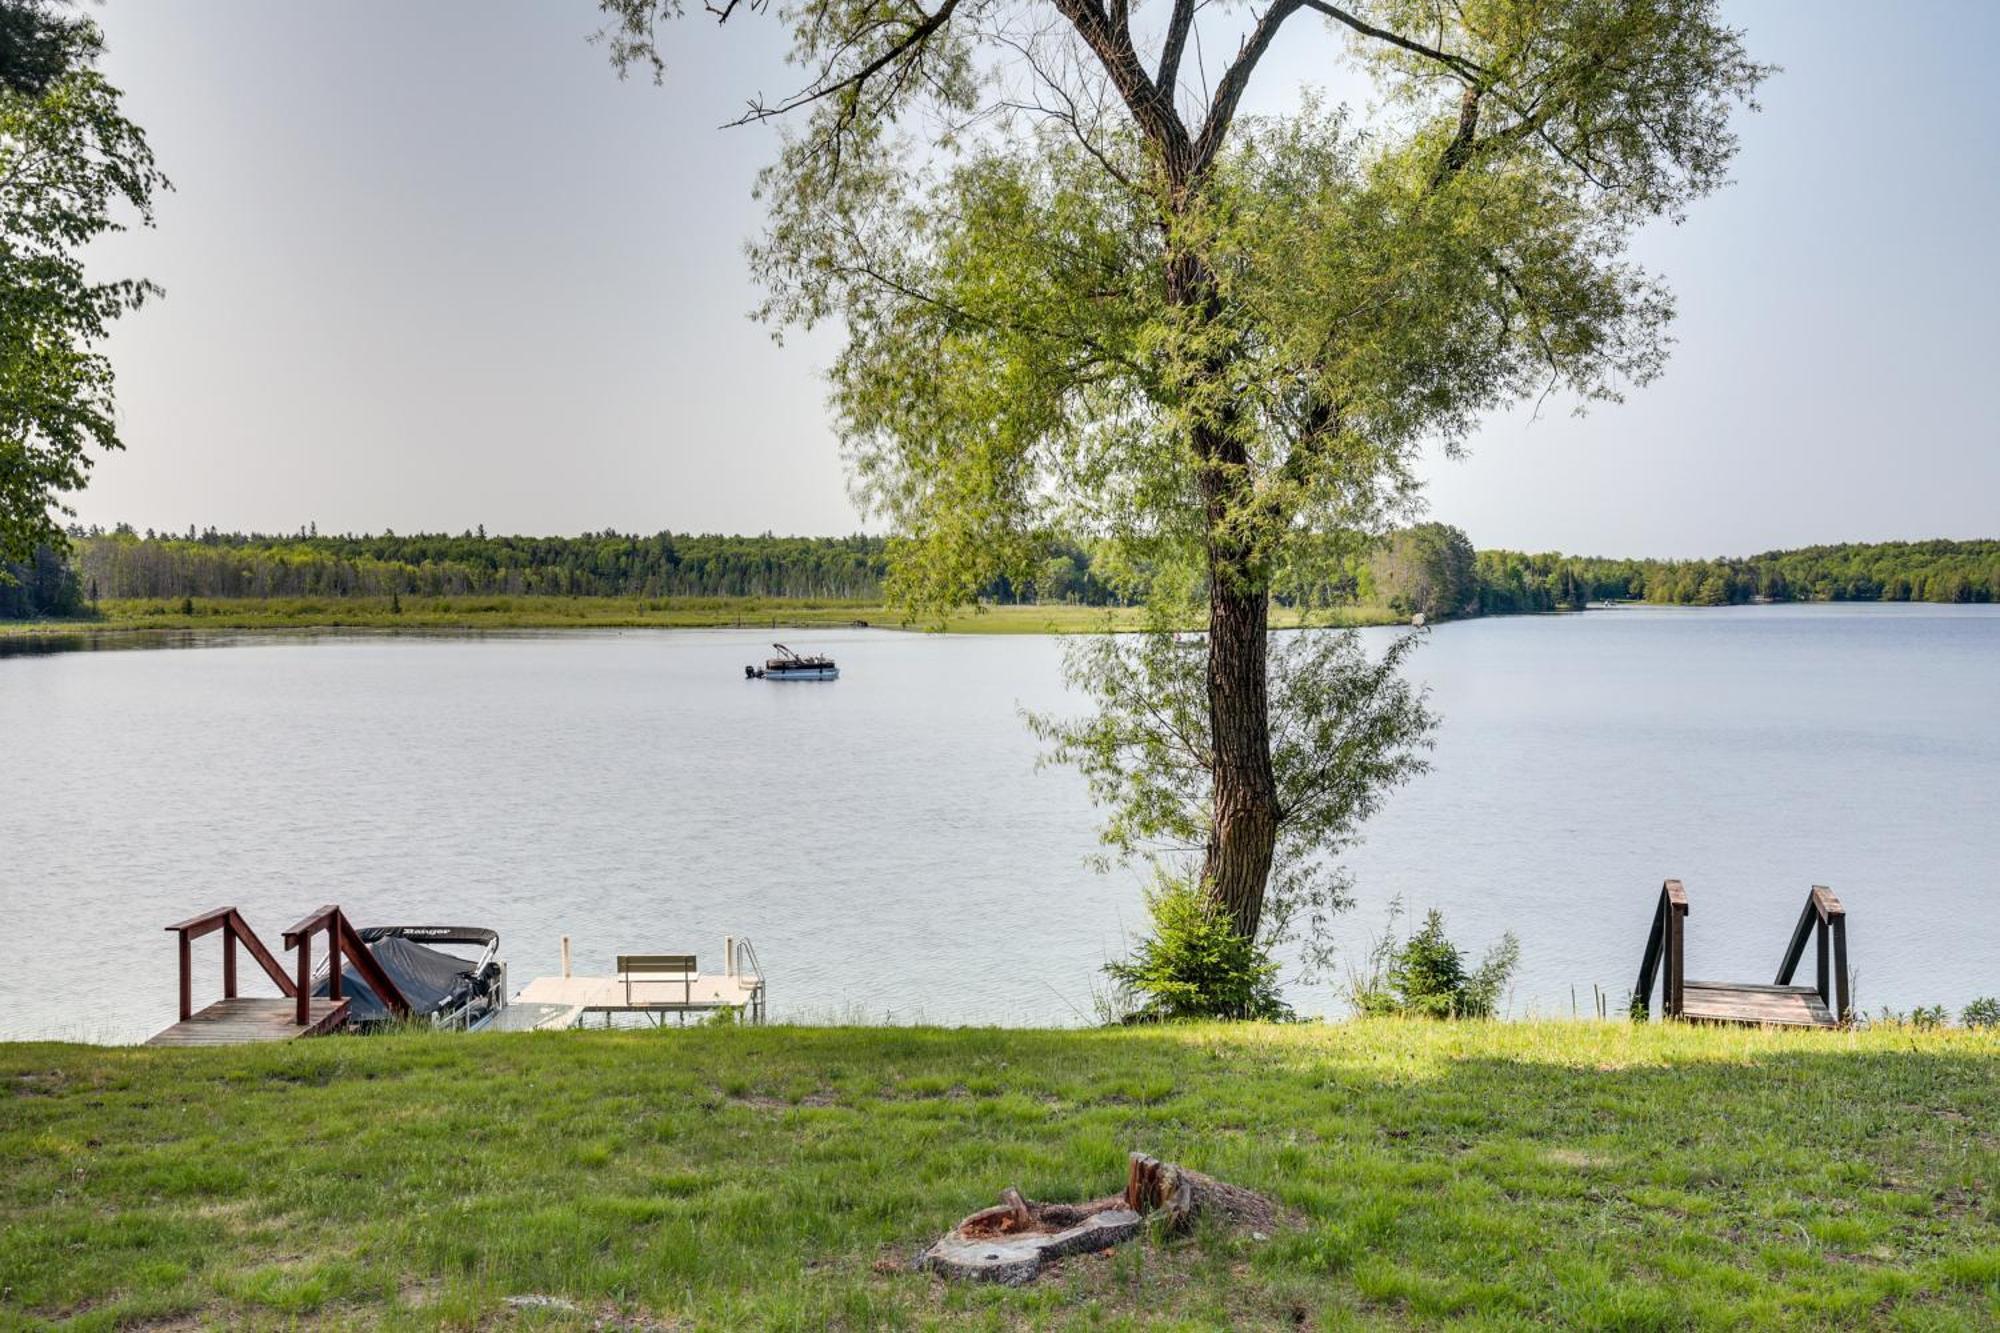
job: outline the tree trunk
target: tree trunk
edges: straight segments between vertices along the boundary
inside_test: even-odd
[[[1232,427],[1226,397],[1212,418],[1196,420],[1190,441],[1201,464],[1200,486],[1207,528],[1209,619],[1207,674],[1212,755],[1212,825],[1203,868],[1204,885],[1243,937],[1255,939],[1275,850],[1279,810],[1270,748],[1267,657],[1269,577],[1248,528],[1251,479],[1247,451]],[[1219,316],[1214,277],[1196,255],[1170,252],[1166,262],[1169,296],[1198,324]],[[1205,385],[1224,381],[1230,365],[1219,351],[1189,372],[1194,382],[1186,386],[1199,401],[1206,401]]]
[[[1203,873],[1208,890],[1231,917],[1239,935],[1256,937],[1277,838],[1278,804],[1270,749],[1267,666],[1268,590],[1263,579],[1250,576],[1245,555],[1212,530],[1209,543],[1210,603],[1207,665],[1212,751],[1212,824]]]

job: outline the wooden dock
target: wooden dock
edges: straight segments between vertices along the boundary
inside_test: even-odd
[[[533,979],[495,1019],[494,1030],[550,1030],[581,1026],[593,1015],[602,1016],[608,1024],[615,1014],[639,1014],[657,1023],[672,1015],[684,1023],[686,1015],[732,1010],[754,1023],[763,1021],[767,988],[749,940],[730,937],[724,943],[725,966],[721,974],[700,974],[694,955],[619,955],[616,975],[607,978],[571,975],[568,936],[562,940],[563,975]]]
[[[1838,1025],[1815,989],[1808,986],[1787,986],[1691,981],[1684,981],[1684,1002],[1679,1017],[1692,1021],[1770,1026],[1833,1027]]]
[[[1771,984],[1685,980],[1685,920],[1690,909],[1683,883],[1672,879],[1664,882],[1632,999],[1632,1018],[1641,1021],[1648,1017],[1655,980],[1659,983],[1661,1017],[1691,1021],[1777,1027],[1838,1028],[1851,1019],[1850,985],[1843,904],[1824,886],[1813,887]],[[1809,944],[1814,946],[1816,985],[1792,984]]]
[[[213,1046],[288,1040],[327,1033],[343,1026],[346,1020],[350,1001],[321,998],[310,999],[311,1021],[302,1027],[297,1021],[296,1003],[293,998],[236,997],[221,999],[149,1038],[146,1045],[165,1047]]]

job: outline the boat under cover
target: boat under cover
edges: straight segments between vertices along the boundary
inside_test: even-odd
[[[506,969],[498,957],[498,933],[486,928],[435,926],[364,927],[358,932],[374,959],[410,1004],[412,1021],[429,1022],[439,1027],[472,1030],[486,1025],[507,1004]],[[349,1023],[363,1029],[389,1022],[394,1017],[350,961],[342,966],[343,995],[350,999]],[[477,959],[462,957],[432,946],[446,944],[469,945],[482,951]],[[315,996],[327,996],[331,979],[322,973],[314,990]]]

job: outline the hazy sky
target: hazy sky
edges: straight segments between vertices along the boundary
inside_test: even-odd
[[[761,218],[749,188],[774,139],[766,129],[717,130],[750,94],[791,91],[776,23],[745,14],[722,29],[692,17],[671,30],[668,83],[619,82],[588,37],[598,23],[590,0],[111,1],[98,11],[111,45],[107,66],[175,182],[154,230],[104,244],[99,272],[150,275],[169,295],[122,325],[113,342],[128,452],[104,459],[77,507],[84,522],[269,529],[575,532],[588,528],[844,533],[859,527],[823,401],[822,371],[838,343],[829,330],[778,345],[745,315],[756,299],[741,252]],[[1761,0],[1729,6],[1757,57],[1785,65],[1744,125],[1736,186],[1644,238],[1639,257],[1668,275],[1681,301],[1677,351],[1662,381],[1578,420],[1559,402],[1488,422],[1470,460],[1430,465],[1432,511],[1486,546],[1658,555],[1741,553],[1820,540],[2000,536],[2000,430],[1993,402],[2000,304],[2000,96],[1987,67],[2000,35],[2000,5]],[[1257,110],[1280,109],[1325,73],[1337,40],[1302,18],[1267,59]]]

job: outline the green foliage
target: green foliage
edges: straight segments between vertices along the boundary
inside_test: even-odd
[[[1502,994],[1519,961],[1519,943],[1509,931],[1487,953],[1477,968],[1468,971],[1461,951],[1447,937],[1441,912],[1430,910],[1421,929],[1399,944],[1393,931],[1402,906],[1394,902],[1384,934],[1371,948],[1366,972],[1352,979],[1348,996],[1356,1011],[1366,1014],[1445,1018],[1493,1018]]]
[[[1278,987],[1279,966],[1264,947],[1238,933],[1227,915],[1204,889],[1185,880],[1160,876],[1146,895],[1153,930],[1128,959],[1109,963],[1104,969],[1137,1004],[1128,1007],[1122,1021],[1137,1022],[1201,1019],[1274,1020],[1292,1016]]]
[[[1979,997],[1968,1004],[1961,1013],[1961,1023],[1968,1028],[1987,1028],[2000,1027],[2000,1000],[1993,997]]]
[[[1272,876],[1263,907],[1265,943],[1300,939],[1309,976],[1331,957],[1331,921],[1349,903],[1348,880],[1336,861],[1389,791],[1422,772],[1436,721],[1421,692],[1402,676],[1402,665],[1422,636],[1404,633],[1381,654],[1372,657],[1352,630],[1273,635],[1268,654],[1270,733],[1279,812]],[[1065,674],[1071,686],[1094,700],[1094,712],[1077,719],[1032,714],[1029,721],[1046,746],[1045,761],[1075,765],[1107,818],[1100,834],[1112,857],[1170,863],[1181,877],[1212,837],[1212,745],[1202,639],[1154,625],[1138,634],[1081,638],[1066,651]]]
[[[141,130],[122,115],[119,92],[94,69],[103,45],[96,24],[36,0],[0,0],[0,560],[26,560],[37,546],[61,547],[66,537],[52,513],[68,511],[58,497],[83,487],[95,450],[119,449],[111,364],[100,348],[112,322],[156,292],[150,284],[134,281],[92,282],[82,258],[92,240],[118,229],[121,210],[149,224],[153,192],[166,187]]]
[[[79,578],[58,552],[47,546],[36,547],[27,560],[19,562],[0,561],[0,620],[51,617],[76,617],[86,612]]]
[[[1426,523],[1392,533],[1370,566],[1375,593],[1394,610],[1405,615],[1418,613],[1434,620],[1479,609],[1475,551],[1462,530],[1442,523]]]

